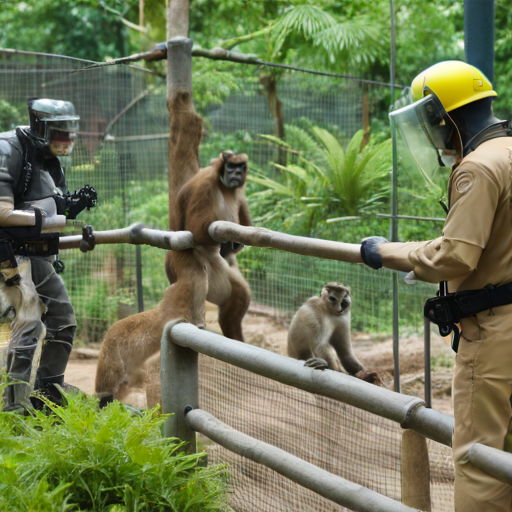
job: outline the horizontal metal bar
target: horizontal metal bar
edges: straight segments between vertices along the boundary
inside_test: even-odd
[[[209,226],[209,233],[212,238],[220,243],[230,241],[252,246],[270,248],[286,251],[299,254],[354,263],[362,263],[360,252],[360,244],[343,243],[313,238],[289,235],[259,227],[249,227],[225,221],[216,221]]]
[[[130,142],[143,141],[163,139],[168,139],[171,134],[167,133],[165,134],[152,134],[132,136],[114,136],[110,134],[105,138],[105,142]],[[103,137],[104,133],[98,133],[97,136],[99,137]]]
[[[469,450],[467,456],[470,463],[489,475],[507,484],[512,485],[512,454],[501,450],[476,443]]]
[[[356,512],[411,512],[416,510],[383,495],[323,470],[310,463],[290,454],[283,450],[258,440],[240,432],[226,425],[207,412],[195,408],[186,414],[185,421],[191,429],[203,434],[218,444],[233,452],[265,466],[306,488],[338,504]]]
[[[125,243],[137,245],[148,245],[168,250],[182,250],[195,247],[192,233],[187,231],[165,231],[146,228],[141,224],[137,223],[125,228],[107,231],[98,231],[94,232],[94,237],[96,245],[101,244],[114,244]],[[72,236],[61,236],[59,239],[59,249],[64,250],[66,249],[79,248],[83,238],[81,234]]]
[[[395,219],[416,220],[421,221],[444,222],[447,220],[444,218],[436,218],[416,216],[399,215],[385,214],[375,214],[376,217],[383,218]],[[369,217],[353,216],[348,216],[346,217],[342,217],[327,219],[326,222],[329,223],[339,222],[349,220],[359,220],[363,218],[367,218]]]
[[[424,408],[425,402],[419,398],[393,392],[342,373],[328,370],[321,371],[305,367],[303,362],[267,351],[261,348],[249,345],[200,329],[188,323],[169,322],[164,328],[163,337],[170,335],[173,342],[214,358],[293,387],[334,399],[396,422],[406,428],[414,430],[428,438],[451,447],[451,437],[453,429],[453,418],[440,412]]]

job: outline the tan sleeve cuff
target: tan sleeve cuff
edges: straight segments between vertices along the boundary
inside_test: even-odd
[[[399,242],[388,242],[378,246],[379,252],[382,258],[384,267],[387,268],[407,272],[414,270],[414,266],[409,257],[410,253],[428,242],[407,242],[403,243]]]
[[[405,272],[413,271],[419,279],[427,282],[436,283],[443,281],[450,281],[470,274],[476,267],[482,252],[481,247],[445,237],[441,237],[431,241],[398,243],[389,242],[379,245],[379,253],[382,258],[384,267]]]

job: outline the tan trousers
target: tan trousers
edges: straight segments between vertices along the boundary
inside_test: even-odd
[[[453,385],[453,398],[455,423],[453,441],[453,455],[455,467],[455,512],[512,512],[512,487],[496,480],[471,465],[465,456],[472,444],[479,443],[503,450],[511,422],[512,410],[510,399],[512,392],[512,304],[495,309],[496,314],[490,317],[487,311],[462,321],[463,336],[461,339],[457,356]]]

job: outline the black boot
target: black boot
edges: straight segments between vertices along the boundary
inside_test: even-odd
[[[30,398],[35,409],[44,409],[44,404],[43,397],[58,405],[66,405],[65,397],[61,391],[65,393],[77,394],[81,392],[80,389],[64,382],[64,375],[72,347],[72,343],[58,340],[46,340],[43,350],[37,376],[34,396]]]

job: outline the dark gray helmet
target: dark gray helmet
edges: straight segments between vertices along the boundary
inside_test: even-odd
[[[52,139],[56,137],[63,139],[75,139],[78,128],[80,116],[76,115],[74,105],[70,102],[66,101],[42,98],[33,98],[28,100],[28,107],[31,133],[37,142],[42,146],[49,146]]]

